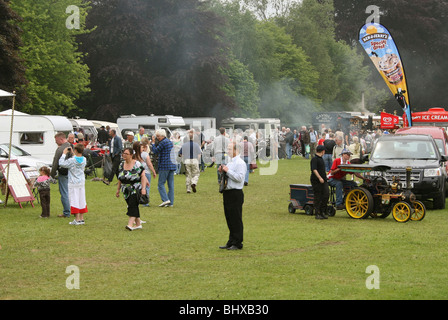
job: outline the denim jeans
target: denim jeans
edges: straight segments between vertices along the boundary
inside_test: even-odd
[[[70,217],[71,209],[69,197],[68,188],[68,175],[59,175],[58,178],[59,191],[61,196],[61,200],[63,207],[63,212],[64,216],[69,217]]]
[[[149,184],[150,184],[151,180],[151,172],[145,172],[145,175],[147,179]],[[146,186],[146,193],[148,196],[149,198],[150,186]]]
[[[244,160],[246,164],[247,169],[246,172],[245,178],[245,182],[248,183],[250,168],[249,158],[248,156],[244,156]]]
[[[325,165],[326,171],[329,172],[332,166],[333,161],[332,158],[332,154],[324,154],[322,158],[323,158]]]
[[[174,203],[174,170],[159,170],[158,186],[158,190],[162,201],[163,202],[170,200],[172,206]],[[168,186],[168,194],[167,194],[165,186],[165,182],[167,182]]]
[[[343,203],[343,195],[344,189],[346,186],[350,186],[350,188],[356,187],[357,185],[354,181],[342,179],[343,180],[333,179],[328,180],[328,184],[336,189],[336,206],[344,204]]]
[[[286,151],[287,159],[291,159],[292,155],[292,144],[286,143]]]

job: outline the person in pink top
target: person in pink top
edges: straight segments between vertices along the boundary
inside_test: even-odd
[[[40,216],[42,218],[50,218],[50,183],[54,183],[56,181],[49,176],[51,172],[49,168],[44,166],[39,169],[39,174],[40,174],[35,183],[35,186],[37,186],[40,198],[41,208],[42,206],[42,212]]]

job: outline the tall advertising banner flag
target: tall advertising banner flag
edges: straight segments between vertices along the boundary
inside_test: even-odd
[[[412,126],[412,120],[406,81],[403,64],[400,57],[398,50],[390,33],[385,27],[377,23],[367,23],[359,30],[359,40],[369,57],[400,105],[406,115],[409,126]]]

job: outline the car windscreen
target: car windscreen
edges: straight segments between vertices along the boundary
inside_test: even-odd
[[[13,145],[12,144],[11,150],[11,154],[15,156],[30,156],[30,154],[24,150]],[[3,144],[1,145],[0,146],[7,152],[9,152],[9,144]]]
[[[404,159],[426,159],[434,159],[434,160],[438,159],[437,151],[435,149],[434,145],[429,141],[413,141],[409,140],[403,141],[383,140],[379,140],[376,144],[375,148],[372,154],[371,159],[375,161],[381,160]]]

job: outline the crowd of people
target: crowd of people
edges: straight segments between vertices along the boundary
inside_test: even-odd
[[[103,182],[109,186],[117,178],[116,197],[122,194],[126,202],[128,221],[126,229],[132,231],[142,228],[143,221],[140,216],[139,206],[149,206],[148,202],[141,201],[149,196],[151,180],[158,177],[157,188],[161,202],[158,207],[173,207],[175,201],[174,176],[181,173],[185,174],[186,193],[197,193],[200,173],[205,169],[204,158],[209,156],[216,166],[217,183],[222,186],[224,211],[229,231],[229,242],[219,248],[233,250],[241,249],[243,240],[242,208],[244,201],[243,187],[249,185],[249,174],[256,163],[257,153],[260,149],[262,137],[259,133],[251,131],[243,133],[236,131],[230,137],[224,128],[220,128],[217,135],[207,140],[198,129],[190,129],[183,137],[176,131],[168,138],[165,129],[159,129],[149,136],[142,127],[136,132],[127,132],[123,140],[114,129],[102,127],[98,133],[98,143],[107,146],[111,167],[109,174],[104,177]],[[291,159],[296,147],[304,158],[311,159],[311,183],[315,192],[315,214],[317,219],[324,219],[328,200],[328,187],[333,186],[336,191],[336,205],[338,209],[343,209],[342,196],[343,188],[348,185],[353,187],[354,181],[344,179],[347,173],[339,171],[338,164],[362,163],[362,155],[369,153],[374,139],[382,132],[369,132],[345,134],[341,131],[332,132],[329,128],[318,132],[311,127],[303,126],[300,131],[287,128],[279,128],[274,135],[279,138],[271,141],[271,159]],[[41,218],[50,217],[50,185],[57,179],[63,211],[58,217],[74,217],[70,225],[85,225],[84,214],[88,212],[85,194],[85,178],[86,158],[82,155],[87,144],[82,133],[78,132],[67,136],[63,133],[56,134],[55,140],[58,145],[51,169],[44,167],[39,170],[40,175],[36,182],[42,206]]]
[[[236,250],[242,249],[243,235],[242,208],[244,201],[243,186],[248,186],[250,165],[255,161],[255,148],[248,136],[230,138],[224,128],[220,128],[219,135],[206,142],[200,130],[190,129],[183,138],[175,132],[168,138],[165,129],[156,129],[153,135],[147,135],[142,127],[137,133],[127,132],[123,140],[114,129],[107,130],[103,126],[98,135],[98,143],[107,146],[108,153],[104,156],[110,158],[111,168],[109,174],[102,180],[108,186],[117,178],[116,198],[122,194],[126,202],[128,221],[126,229],[132,231],[140,229],[145,222],[141,218],[139,208],[142,204],[149,207],[149,203],[143,204],[142,199],[149,196],[151,179],[158,178],[157,188],[161,201],[158,207],[173,207],[175,198],[174,185],[174,175],[183,171],[187,193],[196,193],[200,175],[205,169],[203,155],[207,144],[213,162],[217,164],[217,183],[226,183],[223,192],[223,207],[229,231],[229,239],[221,249]],[[57,180],[62,207],[62,213],[57,216],[63,218],[75,217],[70,225],[85,225],[84,214],[88,213],[85,192],[85,177],[86,159],[83,155],[86,144],[82,133],[71,133],[67,136],[60,132],[55,135],[55,141],[58,147],[55,153],[51,169],[45,167],[39,168],[40,175],[35,184],[40,196],[42,207],[41,218],[50,218],[50,185]]]

